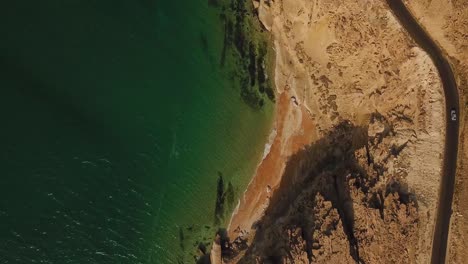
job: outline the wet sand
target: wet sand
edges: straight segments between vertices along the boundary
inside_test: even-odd
[[[296,104],[296,100],[291,96],[290,90],[286,89],[279,93],[277,98],[275,118],[272,134],[276,130],[276,135],[272,141],[269,153],[265,157],[258,166],[252,180],[240,201],[237,208],[233,214],[228,228],[229,236],[232,238],[238,237],[242,233],[249,233],[253,224],[260,219],[264,211],[267,207],[272,193],[279,185],[286,163],[288,157],[306,145],[314,141],[317,137],[314,123],[304,107]]]

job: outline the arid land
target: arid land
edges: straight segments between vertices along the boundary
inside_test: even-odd
[[[228,230],[232,244],[225,248],[224,261],[230,263],[352,263],[359,261],[367,263],[429,263],[438,198],[445,131],[445,114],[443,90],[436,68],[428,56],[410,37],[391,12],[385,1],[353,1],[263,0],[255,3],[261,22],[270,33],[276,54],[274,79],[277,92],[275,124],[270,137],[269,152],[258,167],[256,173],[232,217]],[[407,4],[410,9],[448,55],[458,77],[460,90],[466,92],[467,76],[467,18],[466,3],[451,1],[446,12],[438,12],[446,0],[432,1],[418,0]],[[468,223],[464,215],[468,215],[467,182],[464,161],[468,159],[463,121],[455,200],[455,208],[450,237],[450,263],[464,263]],[[464,100],[460,109],[467,109]]]
[[[468,170],[467,166],[468,158],[468,136],[466,130],[467,117],[466,113],[468,105],[467,103],[468,83],[468,11],[466,7],[468,6],[468,1],[464,0],[460,1],[434,0],[432,1],[420,0],[415,1],[407,1],[407,5],[412,12],[418,19],[423,27],[431,34],[433,38],[445,52],[451,63],[456,75],[461,98],[460,103],[460,108],[465,110],[461,112],[460,123],[460,139],[458,164],[455,188],[455,192],[449,237],[449,246],[447,259],[448,263],[468,263],[468,254],[466,250],[468,247],[468,191]]]

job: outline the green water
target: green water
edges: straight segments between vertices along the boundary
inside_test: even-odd
[[[233,182],[237,197],[242,193],[262,153],[271,120],[271,102],[261,110],[252,110],[240,99],[238,83],[219,64],[223,45],[224,27],[215,8],[208,6],[207,0],[154,1],[150,0],[128,1],[62,0],[35,1],[17,0],[0,3],[0,263],[192,263],[197,241],[210,241],[216,229],[213,225],[218,171],[223,173],[225,180]]]

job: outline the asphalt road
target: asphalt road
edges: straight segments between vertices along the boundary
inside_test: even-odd
[[[444,89],[446,108],[446,133],[443,166],[441,184],[439,194],[439,203],[432,247],[431,264],[441,264],[445,263],[448,236],[452,207],[457,160],[458,145],[459,125],[459,99],[457,86],[453,72],[451,67],[441,50],[425,31],[421,27],[413,17],[401,0],[386,0],[393,12],[410,35],[430,56],[434,63],[439,73]],[[457,116],[457,120],[452,122],[450,114],[452,109],[455,109]]]

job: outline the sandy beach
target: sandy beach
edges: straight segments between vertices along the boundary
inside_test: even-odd
[[[239,236],[241,231],[249,230],[254,223],[261,217],[268,204],[269,199],[274,190],[276,190],[280,181],[288,158],[294,153],[304,146],[311,143],[317,138],[314,123],[303,106],[296,105],[296,100],[288,89],[278,93],[278,99],[276,105],[275,121],[272,133],[274,136],[270,144],[268,153],[261,162],[257,168],[255,175],[249,185],[232,217],[228,228],[230,237],[235,237]]]

